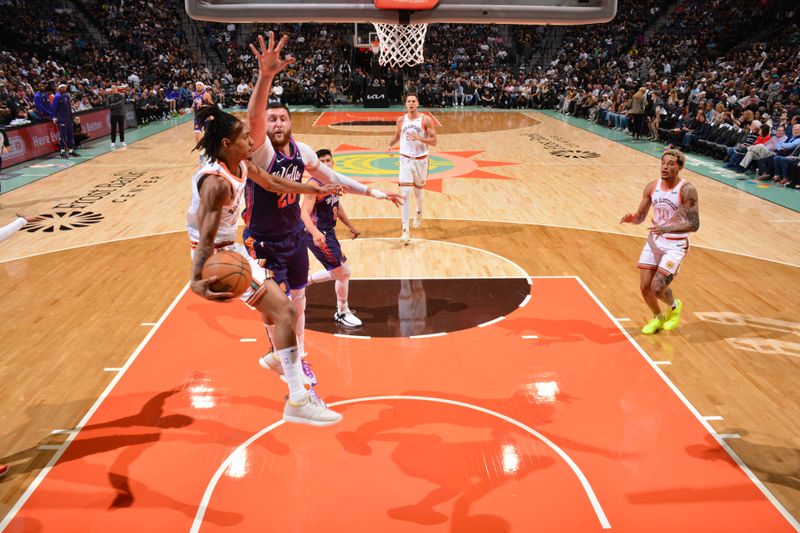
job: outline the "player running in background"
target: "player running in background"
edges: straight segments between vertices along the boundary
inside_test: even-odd
[[[199,142],[203,136],[204,130],[204,120],[199,117],[199,111],[205,107],[214,106],[213,98],[211,94],[210,87],[206,87],[202,82],[198,81],[195,85],[196,90],[192,95],[192,110],[194,114],[194,119],[193,132],[195,143]],[[199,159],[201,165],[203,162],[204,154],[200,152]]]
[[[664,151],[661,160],[661,178],[646,185],[638,211],[624,215],[620,223],[640,224],[644,221],[652,205],[654,212],[653,225],[648,228],[649,234],[638,263],[640,271],[640,289],[644,300],[655,316],[641,329],[644,334],[654,334],[661,330],[671,331],[679,325],[682,301],[674,297],[669,285],[677,274],[689,247],[689,233],[698,231],[700,223],[699,218],[698,194],[694,186],[679,176],[680,171],[684,168],[685,156],[681,151],[671,149]],[[661,312],[659,300],[668,305],[668,311],[666,315]]]
[[[324,269],[309,275],[308,284],[319,283],[335,279],[335,292],[337,299],[337,310],[334,314],[334,321],[348,328],[356,328],[361,326],[362,322],[349,308],[348,300],[351,271],[336,235],[335,226],[339,220],[348,228],[355,239],[361,233],[351,224],[338,195],[314,196],[306,195],[302,201],[301,215],[306,228],[306,244],[318,261],[323,265]],[[334,169],[334,163],[331,151],[326,149],[319,149],[316,154],[322,164]],[[309,181],[317,181],[314,177]]]
[[[437,137],[431,116],[421,114],[418,110],[419,102],[416,94],[410,93],[405,96],[406,113],[396,121],[397,129],[395,134],[390,143],[387,151],[391,152],[394,145],[400,141],[399,152],[400,157],[399,166],[399,185],[403,200],[402,215],[402,227],[401,242],[407,246],[410,242],[410,235],[409,226],[411,190],[413,186],[417,209],[413,227],[417,228],[422,224],[423,214],[423,191],[428,175],[428,160],[429,146],[437,146]]]

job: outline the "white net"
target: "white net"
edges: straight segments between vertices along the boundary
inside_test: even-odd
[[[397,67],[418,65],[424,62],[423,47],[427,30],[427,24],[411,24],[405,25],[378,23],[374,23],[380,41],[379,54],[379,64]]]

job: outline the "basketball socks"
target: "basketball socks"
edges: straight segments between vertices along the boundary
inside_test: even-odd
[[[335,283],[335,290],[337,297],[337,308],[339,313],[343,313],[349,310],[348,299],[348,282],[346,281],[337,280]]]
[[[303,379],[303,372],[297,347],[291,347],[285,349],[276,351],[276,354],[280,361],[284,372],[284,376],[289,387],[289,399],[295,403],[301,400],[306,391]]]
[[[296,311],[297,317],[295,330],[297,341],[297,349],[301,357],[305,357],[304,342],[305,316],[306,301],[305,288],[297,290],[291,290],[291,299]]]
[[[677,308],[678,304],[678,298],[674,299],[672,306],[671,304],[671,309],[674,310]]]
[[[409,227],[410,211],[410,207],[411,187],[407,186],[402,186],[400,187],[403,200],[403,204],[401,208],[402,220],[402,227],[404,232],[408,232]]]
[[[328,281],[335,279],[335,276],[332,270],[331,271],[325,270],[322,270],[315,272],[308,277],[309,284],[316,283],[320,283]]]
[[[423,209],[423,189],[414,187],[414,194],[416,202],[417,209],[417,213],[422,213]]]

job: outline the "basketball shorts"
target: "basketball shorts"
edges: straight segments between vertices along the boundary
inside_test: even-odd
[[[203,132],[205,128],[205,121],[201,119],[195,117],[194,122],[194,132]]]
[[[683,260],[688,252],[689,244],[688,238],[684,237],[678,238],[661,236],[657,236],[651,233],[648,237],[638,262],[638,268],[642,269],[657,270],[666,276],[673,275],[677,275]]]
[[[341,246],[336,236],[334,228],[323,232],[326,237],[326,244],[323,248],[318,247],[313,243],[313,239],[310,233],[305,234],[308,248],[319,262],[324,266],[326,270],[331,271],[343,265],[347,260],[342,251]]]
[[[240,296],[241,300],[250,306],[251,299],[256,291],[270,276],[268,272],[260,265],[258,261],[249,255],[243,244],[237,242],[228,245],[215,248],[215,252],[223,250],[239,254],[246,258],[251,270],[252,277],[255,287],[252,287]],[[195,250],[193,245],[191,252],[192,259],[193,259]]]
[[[264,267],[271,272],[271,277],[288,295],[291,290],[306,288],[309,268],[309,261],[305,238],[305,230],[302,229],[281,240],[259,240],[254,236],[245,234],[245,246],[250,254],[264,262]]]
[[[422,188],[425,186],[428,174],[428,157],[417,159],[407,157],[400,155],[399,166],[399,183],[401,186],[406,185],[412,185],[418,188]]]

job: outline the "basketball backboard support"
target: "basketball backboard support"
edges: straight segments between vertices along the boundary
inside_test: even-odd
[[[439,0],[433,8],[427,8],[435,4],[429,0],[404,0],[406,4],[419,1],[422,10],[379,9],[373,0],[185,0],[186,12],[193,18],[206,21],[248,23],[256,22],[265,23],[307,22],[328,23],[343,22],[403,24],[448,23],[489,24],[543,24],[566,25],[601,23],[610,21],[616,13],[617,0]],[[385,0],[377,0],[383,5],[391,6],[393,2]]]

